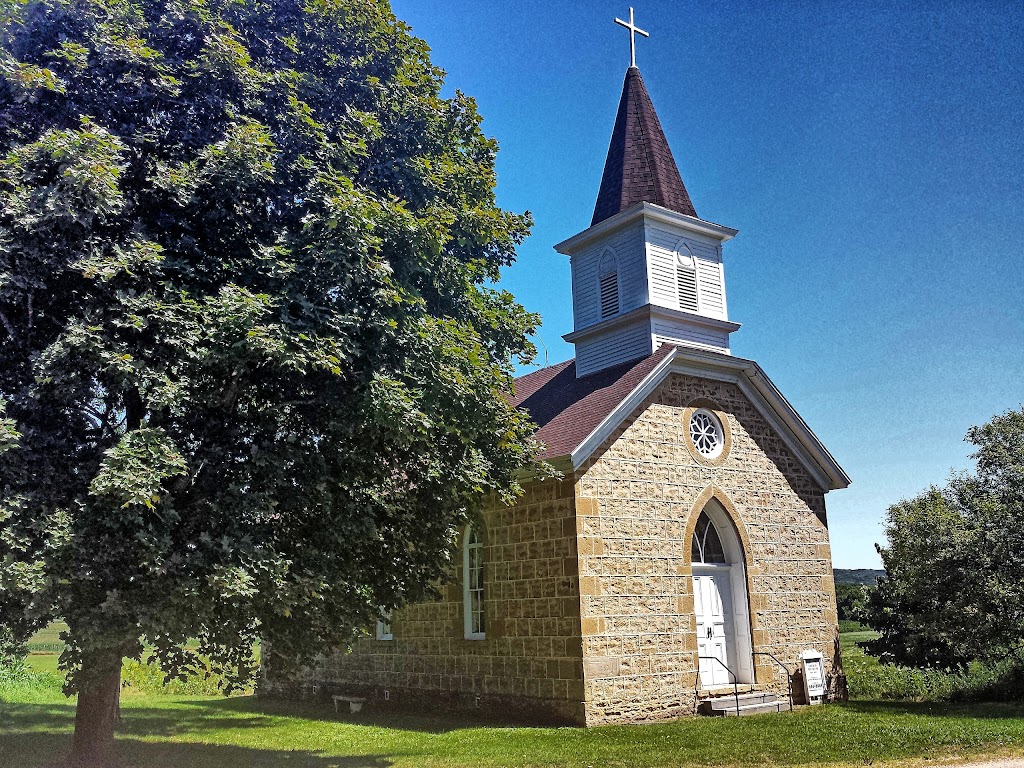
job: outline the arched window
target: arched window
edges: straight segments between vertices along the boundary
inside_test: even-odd
[[[687,243],[681,240],[678,244],[676,250],[676,265],[679,309],[698,312],[698,286],[696,266],[696,260],[692,251]]]
[[[708,564],[727,563],[727,560],[722,542],[714,525],[707,513],[703,511],[699,515],[691,545],[691,562]]]
[[[376,630],[375,635],[377,640],[386,641],[394,640],[391,622],[392,622],[392,611],[388,610],[381,610],[380,617],[376,623]]]
[[[463,574],[464,596],[465,639],[485,639],[485,599],[482,539],[476,526],[471,525],[466,528],[463,538]]]
[[[618,314],[620,306],[617,267],[617,262],[611,250],[606,250],[602,256],[599,265],[599,289],[600,311],[602,319]]]

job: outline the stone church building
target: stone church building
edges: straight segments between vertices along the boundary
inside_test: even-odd
[[[564,337],[575,346],[575,358],[516,379],[514,401],[532,415],[546,449],[543,457],[563,472],[563,479],[526,483],[526,494],[512,507],[495,504],[461,535],[461,559],[440,600],[402,608],[348,653],[327,658],[311,677],[318,690],[437,708],[478,708],[508,716],[582,725],[652,721],[693,714],[700,699],[742,685],[744,690],[786,692],[788,680],[779,663],[793,672],[806,648],[822,652],[827,681],[835,688],[841,673],[825,494],[850,484],[843,470],[757,363],[730,355],[730,335],[740,327],[728,318],[722,248],[738,231],[697,216],[638,69],[631,65],[625,79],[591,227],[555,246],[570,259],[575,329]]]

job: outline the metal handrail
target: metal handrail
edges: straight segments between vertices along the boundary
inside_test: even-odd
[[[703,659],[716,661],[723,666],[731,677],[734,688],[734,697],[737,715],[739,715],[738,682],[737,676],[722,660],[717,657],[707,656],[698,656],[698,660]],[[700,680],[699,662],[696,679],[697,683],[695,690],[699,690]]]
[[[793,681],[793,676],[788,667],[770,652],[753,652],[751,656],[767,656],[786,672],[788,689],[788,694],[790,706],[790,710],[793,711],[794,703],[792,679]]]

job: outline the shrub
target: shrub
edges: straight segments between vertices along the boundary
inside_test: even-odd
[[[165,681],[165,673],[156,665],[126,659],[122,671],[122,689],[131,689],[151,695],[217,695],[222,693],[223,677],[209,671],[186,675],[180,678],[174,678]]]
[[[847,649],[844,658],[844,668],[850,697],[854,699],[885,700],[982,702],[980,701],[1015,701],[1024,699],[1024,666],[1017,660],[1006,660],[993,664],[971,663],[963,671],[926,670],[892,664],[883,664],[857,650]]]

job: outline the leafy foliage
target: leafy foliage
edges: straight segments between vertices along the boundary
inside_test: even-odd
[[[146,642],[171,677],[201,669],[204,657],[229,686],[243,683],[253,669],[252,643],[263,636],[278,667],[347,643],[383,609],[423,597],[446,571],[455,532],[491,493],[508,498],[537,453],[527,416],[507,405],[513,362],[534,354],[527,337],[537,321],[506,293],[489,288],[529,230],[529,217],[502,212],[494,202],[496,142],[483,135],[472,98],[440,96],[443,74],[383,0],[159,0],[21,0],[0,5],[0,408],[0,623],[21,639],[56,616],[69,625],[63,663],[76,687],[82,660],[102,651],[138,659]]]
[[[1024,634],[1024,410],[1011,410],[968,432],[967,440],[975,446],[976,472],[954,476],[944,488],[932,488],[918,497],[889,508],[886,532],[890,546],[879,549],[887,573],[870,595],[861,620],[881,634],[865,647],[885,660],[912,666],[964,670],[971,661],[996,662],[1010,656],[1020,659]]]
[[[1004,701],[1020,701],[1024,696],[1024,668],[1017,659],[1007,659],[990,663],[972,662],[960,670],[923,669],[879,662],[877,658],[864,654],[863,645],[875,635],[870,631],[856,630],[841,635],[843,666],[851,699],[869,700],[985,702]]]
[[[858,621],[864,609],[871,588],[863,585],[836,583],[837,614],[840,621]]]

